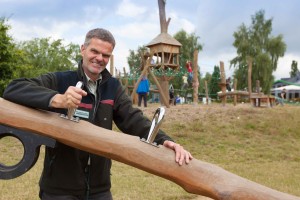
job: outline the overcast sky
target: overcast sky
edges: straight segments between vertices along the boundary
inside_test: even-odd
[[[158,6],[157,0],[34,0],[0,0],[0,17],[9,18],[8,22],[11,26],[10,35],[17,41],[29,40],[36,37],[50,37],[56,39],[63,39],[68,43],[82,44],[87,31],[97,27],[102,27],[108,29],[114,34],[117,44],[114,51],[116,68],[123,71],[123,66],[128,69],[127,58],[130,49],[135,50],[140,46],[147,44],[160,33]],[[203,50],[199,54],[198,62],[202,74],[213,71],[213,67],[223,60],[226,70],[226,76],[232,75],[233,69],[229,67],[229,61],[236,56],[236,49],[232,46],[234,39],[233,34],[243,22],[248,28],[251,23],[251,17],[260,10],[264,10],[266,19],[273,19],[273,26],[272,36],[283,35],[283,40],[288,46],[284,57],[279,59],[278,69],[274,74],[276,79],[289,77],[292,61],[296,60],[299,64],[300,58],[300,0],[294,0],[173,0],[167,0],[166,9],[167,18],[170,17],[169,34],[173,35],[182,28],[189,33],[194,33],[200,37],[199,41],[203,46]]]

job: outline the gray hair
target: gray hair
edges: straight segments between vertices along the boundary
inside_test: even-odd
[[[113,48],[115,47],[115,40],[113,35],[112,34],[112,33],[105,29],[100,28],[96,28],[89,31],[86,35],[84,43],[84,46],[88,46],[90,44],[90,40],[93,38],[96,38],[109,43],[112,44]]]

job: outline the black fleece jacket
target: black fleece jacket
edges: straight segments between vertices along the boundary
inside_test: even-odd
[[[67,114],[67,109],[57,109],[49,108],[49,103],[51,98],[58,93],[63,94],[69,86],[75,86],[78,81],[83,81],[84,85],[84,90],[88,92],[87,96],[83,97],[81,104],[77,110],[81,113],[82,120],[86,120],[98,126],[111,130],[113,121],[122,132],[142,138],[146,138],[152,123],[145,117],[139,109],[133,108],[131,100],[118,80],[112,77],[110,73],[105,69],[102,73],[102,81],[98,83],[97,94],[97,99],[86,89],[87,81],[80,62],[77,71],[71,71],[50,73],[31,79],[23,78],[12,81],[5,90],[3,97],[8,100],[16,103],[35,108],[47,110]],[[110,177],[111,160],[107,158],[79,150],[57,142],[56,148],[46,148],[44,163],[44,167],[40,181],[40,186],[41,190],[49,193],[60,195],[70,194],[73,195],[84,195],[89,187],[90,194],[109,191],[111,186]],[[158,144],[162,144],[166,140],[173,140],[160,130],[155,140]],[[90,165],[87,164],[90,157]]]

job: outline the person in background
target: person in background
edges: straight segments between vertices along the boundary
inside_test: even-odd
[[[280,98],[280,103],[282,107],[284,104],[284,100],[286,97],[286,90],[284,87],[280,94],[281,100]]]
[[[176,106],[176,104],[174,90],[173,88],[169,88],[169,100],[170,98],[169,102],[171,106],[172,105]]]
[[[147,78],[147,76],[143,76],[139,84],[136,93],[137,91],[138,97],[138,106],[141,107],[142,99],[144,103],[144,107],[147,107],[147,102],[150,85],[149,82]]]
[[[106,67],[115,46],[115,39],[107,29],[97,28],[89,31],[86,35],[84,43],[81,47],[81,54],[82,58],[76,71],[54,72],[48,73],[35,78],[20,78],[12,81],[4,91],[3,98],[16,103],[35,108],[59,113],[66,114],[68,109],[76,109],[75,116],[101,127],[111,130],[114,122],[119,129],[124,133],[143,138],[147,138],[151,125],[151,121],[142,115],[141,110],[133,107],[131,99],[126,93],[120,82],[110,74]],[[40,190],[40,198],[43,200],[112,200],[111,187],[111,169],[112,161],[105,157],[97,155],[74,148],[61,143],[57,142],[56,147],[52,148],[46,147],[45,154],[43,171],[39,182]],[[193,156],[160,129],[154,141],[155,142],[173,150],[175,163],[179,165],[188,164]],[[78,81],[83,81],[83,88],[74,87]]]
[[[192,63],[191,61],[187,61],[186,63],[186,67],[188,72],[188,82],[191,83],[193,78],[193,74]]]
[[[228,77],[226,80],[226,88],[230,93],[231,89],[231,77]]]
[[[183,84],[181,88],[181,90],[183,90],[188,88],[188,79],[186,75],[184,74],[182,77]]]

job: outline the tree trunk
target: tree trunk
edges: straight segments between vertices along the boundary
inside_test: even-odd
[[[168,27],[171,19],[169,17],[167,22],[166,20],[166,15],[165,8],[166,0],[158,0],[159,11],[160,21],[161,33],[167,33],[168,31]]]

